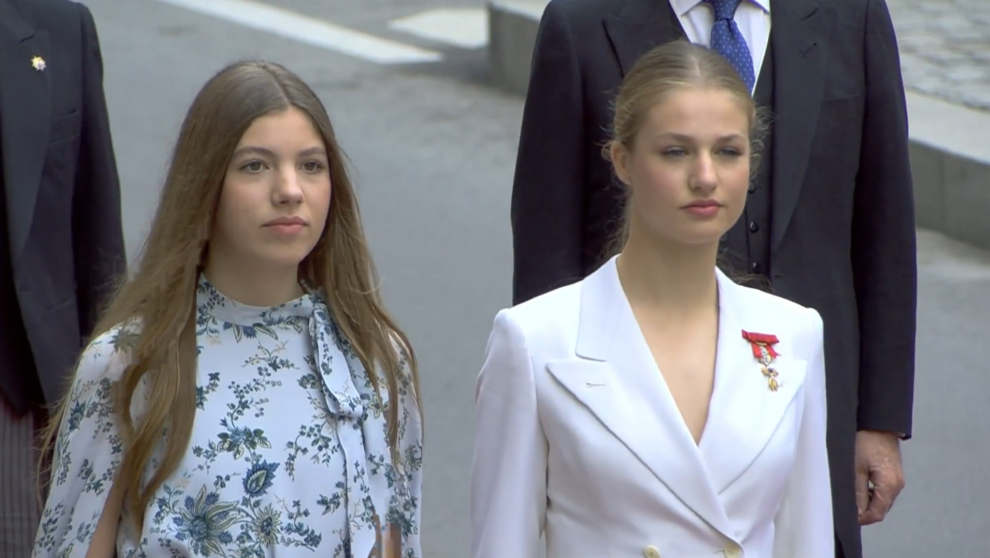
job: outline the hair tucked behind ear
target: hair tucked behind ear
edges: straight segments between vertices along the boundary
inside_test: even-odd
[[[140,532],[146,510],[155,491],[177,467],[189,445],[196,411],[196,287],[209,244],[209,237],[227,167],[242,135],[257,118],[293,107],[308,115],[324,141],[330,162],[333,197],[325,229],[315,248],[300,266],[300,277],[324,292],[330,309],[368,372],[376,390],[381,390],[376,369],[384,376],[390,402],[387,411],[389,439],[397,459],[399,385],[413,389],[418,403],[420,399],[417,365],[411,344],[381,303],[375,271],[360,222],[357,199],[346,172],[344,158],[325,108],[311,89],[296,76],[278,64],[251,61],[232,64],[210,79],[197,95],[183,123],[139,267],[133,279],[122,283],[111,305],[93,332],[93,339],[122,324],[134,321],[140,326],[122,342],[131,362],[115,386],[115,412],[122,426],[124,456],[115,482],[126,486],[126,503]],[[71,400],[62,400],[45,433],[43,455],[48,455]],[[131,404],[142,381],[147,383],[142,413],[137,421],[130,415]],[[164,451],[149,483],[142,483],[142,476],[164,437]]]
[[[762,141],[769,124],[769,112],[757,108],[748,88],[732,65],[721,55],[707,48],[680,39],[654,48],[641,57],[625,77],[613,103],[612,139],[602,147],[602,156],[610,161],[612,145],[618,144],[632,152],[636,138],[646,121],[650,110],[671,93],[686,89],[708,89],[724,91],[734,96],[746,112],[750,123],[751,165],[751,177],[755,176],[761,163]],[[628,207],[620,231],[610,242],[604,258],[608,258],[622,250],[628,238]],[[719,266],[736,280],[751,282],[753,277],[733,272],[724,257],[720,256]]]

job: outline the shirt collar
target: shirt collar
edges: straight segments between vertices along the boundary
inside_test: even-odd
[[[669,0],[669,2],[675,12],[679,17],[685,15],[698,5],[702,3],[705,0]],[[769,14],[770,10],[770,0],[742,0],[745,2],[749,2],[759,7]]]

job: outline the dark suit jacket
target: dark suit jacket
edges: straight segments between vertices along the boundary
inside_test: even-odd
[[[774,141],[768,164],[773,166],[769,276],[776,294],[820,311],[825,323],[830,454],[837,535],[848,558],[861,556],[854,492],[855,431],[865,429],[911,434],[916,318],[916,264],[913,192],[908,158],[907,117],[896,38],[884,0],[791,0],[771,5],[771,43],[774,53]],[[661,0],[556,0],[548,6],[541,22],[524,113],[512,199],[515,304],[588,275],[601,263],[603,253],[622,216],[620,192],[600,151],[611,123],[610,104],[625,72],[651,47],[683,36],[670,19],[668,5]]]
[[[119,184],[102,84],[103,74],[101,51],[92,15],[85,6],[64,0],[0,0],[0,139],[8,213],[7,218],[14,279],[24,325],[47,403],[59,401],[86,336],[90,334],[109,288],[126,267],[121,221]],[[36,55],[45,62],[41,72],[31,64]]]

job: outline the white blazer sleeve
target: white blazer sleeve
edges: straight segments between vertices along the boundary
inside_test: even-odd
[[[476,385],[476,430],[471,487],[472,558],[536,558],[545,521],[548,444],[540,424],[532,363],[523,333],[504,310],[496,316],[486,351],[486,357]]]
[[[810,310],[809,358],[804,390],[804,408],[797,446],[796,460],[782,504],[775,521],[774,556],[798,558],[834,558],[834,537],[830,475],[826,444],[826,402],[825,367],[822,319],[816,311]]]

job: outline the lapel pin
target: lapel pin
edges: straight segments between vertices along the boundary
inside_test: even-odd
[[[773,345],[779,342],[777,337],[773,335],[754,333],[742,331],[743,338],[750,342],[754,356],[761,365],[761,372],[767,380],[769,390],[773,392],[777,392],[781,384],[777,381],[778,372],[770,366],[778,355]]]
[[[39,56],[34,56],[31,60],[31,64],[33,68],[37,71],[44,71],[46,67],[46,64],[43,58]]]

